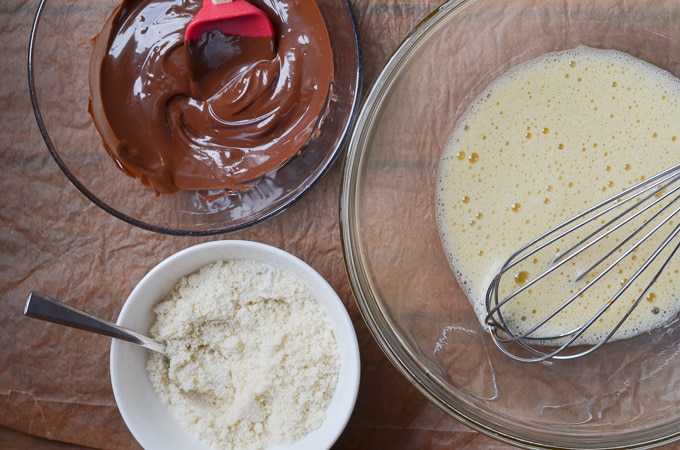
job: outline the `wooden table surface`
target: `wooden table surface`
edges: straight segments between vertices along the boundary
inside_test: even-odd
[[[38,0],[3,0],[0,4],[0,100],[0,167],[4,171],[0,181],[0,392],[0,448],[63,449],[74,445],[98,448],[139,448],[117,411],[107,371],[110,339],[22,317],[22,307],[30,289],[41,290],[101,317],[114,320],[129,291],[150,267],[178,250],[200,242],[218,239],[248,239],[267,243],[289,251],[309,263],[331,283],[345,303],[358,333],[362,362],[361,386],[356,408],[335,449],[406,449],[435,448],[506,449],[510,447],[469,429],[434,406],[393,367],[376,344],[359,313],[346,276],[340,242],[337,206],[341,179],[341,162],[336,163],[324,179],[301,201],[283,213],[251,229],[225,236],[198,238],[165,236],[134,228],[94,206],[68,182],[47,151],[34,120],[27,86],[26,61],[30,29]],[[403,37],[438,4],[437,0],[352,0],[362,39],[365,68],[364,92]]]

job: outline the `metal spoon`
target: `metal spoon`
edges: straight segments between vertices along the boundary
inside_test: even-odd
[[[24,315],[35,318],[97,333],[136,344],[148,349],[168,356],[164,344],[126,328],[96,317],[67,305],[45,295],[32,291],[29,295],[24,310]]]

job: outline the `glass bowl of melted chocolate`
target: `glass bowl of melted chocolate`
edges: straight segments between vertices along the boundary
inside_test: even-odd
[[[231,35],[214,29],[193,40],[185,39],[185,30],[202,6],[201,0],[99,0],[85,3],[42,0],[36,15],[29,49],[29,86],[36,119],[50,153],[71,182],[94,203],[124,221],[151,231],[179,235],[215,235],[243,229],[280,213],[310,190],[338,158],[357,111],[361,81],[361,62],[357,27],[347,1],[315,0],[248,0],[268,16],[274,28],[274,37]]]

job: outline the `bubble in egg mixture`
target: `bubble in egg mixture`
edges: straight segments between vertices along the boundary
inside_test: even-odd
[[[579,47],[574,49],[547,54],[517,66],[496,80],[475,99],[456,125],[443,152],[439,168],[436,205],[440,235],[451,266],[482,324],[486,316],[485,297],[488,286],[507,259],[524,244],[583,210],[680,161],[680,126],[680,81],[664,70],[622,52]],[[616,338],[628,337],[659,326],[678,313],[678,289],[673,283],[680,261],[672,261],[650,291],[645,293],[646,280],[642,280],[614,304],[583,338],[582,342],[596,342],[610,330],[637,297],[644,294],[644,299],[617,333]],[[595,277],[597,272],[579,280],[584,270],[576,259],[550,281],[530,289],[529,295],[505,309],[507,318],[516,327],[528,329],[579,289],[577,285]],[[561,314],[555,322],[556,332],[572,329],[592,317],[633,274],[633,268],[646,260],[655,243],[633,253],[627,262],[577,299],[575,306]],[[553,255],[543,256],[525,264],[514,274],[508,274],[515,289],[540,273]]]

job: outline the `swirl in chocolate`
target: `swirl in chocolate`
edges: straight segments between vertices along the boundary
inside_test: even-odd
[[[188,190],[246,190],[267,173],[278,168],[296,154],[314,134],[325,112],[333,78],[333,64],[329,38],[324,19],[313,0],[252,0],[253,4],[265,11],[272,20],[276,32],[275,43],[271,39],[225,35],[219,32],[207,33],[199,40],[185,45],[183,38],[186,27],[200,7],[200,3],[183,0],[125,0],[114,13],[96,40],[90,71],[91,89],[91,113],[108,151],[120,169],[141,181],[159,194]]]

